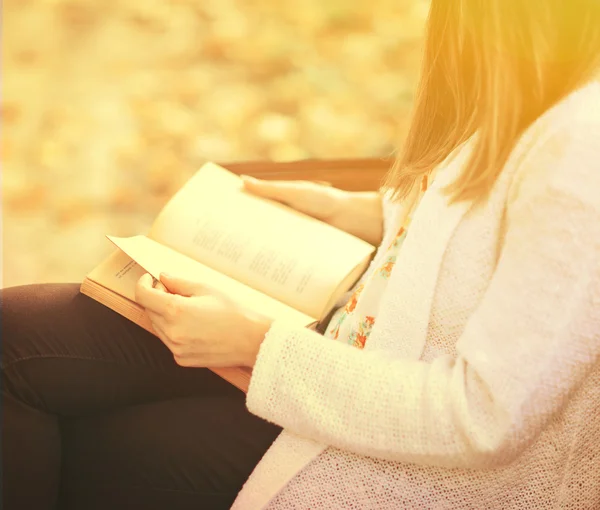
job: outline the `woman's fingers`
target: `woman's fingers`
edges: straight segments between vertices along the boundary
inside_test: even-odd
[[[333,186],[331,182],[325,181],[315,180],[317,181],[309,181],[322,186],[331,187]]]
[[[165,303],[167,294],[155,288],[153,278],[149,273],[146,273],[137,280],[135,291],[135,301],[146,309],[150,309],[154,311],[158,311],[165,307]]]
[[[298,197],[298,186],[296,181],[275,181],[261,180],[247,176],[242,176],[244,188],[248,191],[259,196],[287,203],[297,201]]]
[[[169,291],[161,281],[154,279],[153,280],[153,286],[155,289],[163,291],[168,293]]]
[[[180,295],[167,292],[154,287],[153,278],[150,274],[146,273],[137,281],[135,292],[135,301],[146,309],[163,315],[167,317],[174,315],[174,313],[181,305],[181,303],[184,298]]]
[[[186,297],[199,296],[213,293],[211,288],[207,285],[200,282],[189,280],[185,278],[170,275],[162,272],[160,275],[161,280],[159,282],[165,292],[175,294]]]
[[[297,210],[320,219],[327,217],[331,212],[335,194],[335,189],[328,183],[318,183],[310,181],[273,181],[261,180],[246,176],[242,176],[245,189],[254,194],[262,197],[275,200],[285,204]]]

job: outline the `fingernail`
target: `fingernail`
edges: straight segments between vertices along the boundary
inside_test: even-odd
[[[162,272],[160,274],[160,278],[163,278],[164,277],[168,279],[172,279],[173,277],[169,274]]]

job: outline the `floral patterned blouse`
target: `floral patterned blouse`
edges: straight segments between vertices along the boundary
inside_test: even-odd
[[[396,261],[400,249],[406,236],[413,215],[428,187],[429,183],[433,181],[433,176],[424,175],[418,192],[413,204],[401,225],[396,235],[388,247],[382,264],[372,272],[366,280],[357,286],[354,292],[345,306],[338,309],[332,317],[325,332],[324,336],[347,343],[360,349],[364,348],[366,342],[375,323],[380,301]]]

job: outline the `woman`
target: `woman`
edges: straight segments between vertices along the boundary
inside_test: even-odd
[[[323,329],[324,334],[249,314],[221,293],[176,275],[161,278],[164,287],[153,288],[148,274],[138,282],[136,300],[145,307],[162,342],[77,292],[77,285],[38,285],[3,290],[4,494],[6,509],[79,508],[192,508],[279,509],[298,508],[447,509],[600,508],[600,82],[600,3],[595,0],[488,0],[432,1],[423,69],[411,131],[381,193],[349,193],[304,183],[265,183],[247,180],[248,190],[282,201],[381,245],[370,267]],[[203,367],[242,364],[255,367],[247,398]]]

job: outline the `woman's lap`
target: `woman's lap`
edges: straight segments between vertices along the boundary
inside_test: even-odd
[[[82,507],[82,498],[93,494],[125,502],[129,485],[131,497],[146,497],[148,502],[158,502],[170,497],[168,505],[176,510],[175,498],[185,508],[184,500],[203,505],[198,494],[214,492],[216,498],[228,498],[235,493],[281,429],[247,413],[243,394],[208,370],[178,367],[174,362],[172,355],[157,338],[79,292],[77,284],[49,284],[4,289],[1,294],[3,354],[2,358],[3,398],[7,404],[3,427],[4,441],[13,441],[3,459],[5,466],[5,490],[17,483],[10,473],[11,463],[23,469],[36,458],[10,460],[21,452],[26,457],[53,451],[52,445],[41,444],[39,449],[21,445],[15,436],[22,430],[48,444],[56,433],[53,429],[62,430],[64,458],[49,462],[46,471],[63,462],[63,501],[78,501],[72,508]]]
[[[239,490],[277,434],[277,428],[255,419],[248,419],[248,413],[233,400],[204,396],[175,399],[129,407],[97,417],[88,417],[68,420],[63,426],[65,433],[61,509],[96,509],[116,508],[113,498],[122,497],[128,508],[162,509],[167,508],[229,508]]]
[[[178,395],[218,392],[243,398],[240,392],[208,370],[181,367],[176,365],[170,352],[158,338],[90,298],[80,293],[76,284],[43,284],[2,289],[0,301],[2,316],[2,369],[13,377],[16,372],[23,377],[47,388],[46,394],[66,395],[72,382],[77,381],[77,392],[70,391],[72,398],[81,397],[83,401],[65,402],[37,402],[62,408],[68,413],[69,406],[93,406],[93,412],[103,405],[111,407],[136,401],[151,400]],[[97,394],[98,385],[111,391],[101,395]],[[108,376],[99,379],[98,372]]]

